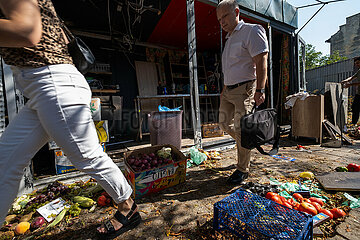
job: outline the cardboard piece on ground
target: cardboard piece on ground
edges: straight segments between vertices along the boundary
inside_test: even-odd
[[[53,220],[65,207],[70,207],[70,205],[65,203],[67,202],[61,198],[57,198],[57,199],[37,209],[37,210],[41,216],[42,216],[49,222]]]
[[[321,184],[326,190],[345,191],[360,191],[360,172],[330,172],[332,173],[325,174],[321,176],[317,175],[315,177]]]
[[[351,139],[348,138],[345,134],[341,134],[341,130],[336,126],[332,124],[332,123],[325,119],[323,122],[324,124],[325,125],[337,134],[340,135],[342,135],[343,140],[350,145],[352,145],[352,143]]]

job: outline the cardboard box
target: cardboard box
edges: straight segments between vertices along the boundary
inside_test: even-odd
[[[133,189],[134,190],[133,195],[137,199],[149,194],[161,191],[162,190],[176,185],[185,182],[186,178],[186,172],[187,160],[183,153],[181,152],[175,147],[171,145],[155,145],[157,146],[148,147],[132,151],[125,154],[125,175]],[[131,155],[136,157],[142,154],[146,154],[155,153],[164,147],[170,147],[172,150],[172,157],[175,163],[167,164],[160,167],[147,170],[140,172],[135,172],[126,161]]]
[[[93,120],[96,121],[100,121],[101,119],[101,107],[100,98],[92,98],[90,104],[90,108],[92,115]]]
[[[203,124],[202,127],[202,133],[203,137],[220,137],[224,136],[224,132],[220,129],[220,127],[218,123],[213,123],[211,124]]]
[[[56,174],[62,174],[72,172],[77,170],[70,161],[61,149],[56,149],[54,150],[55,158],[55,164]],[[105,144],[106,143],[101,143],[101,145],[103,149],[104,153],[106,151]]]
[[[55,162],[56,174],[61,174],[70,172],[77,171],[77,170],[63,152],[62,150],[54,150],[55,156]]]
[[[100,143],[109,142],[109,135],[108,120],[104,120],[100,121],[94,121],[95,126],[98,137]]]

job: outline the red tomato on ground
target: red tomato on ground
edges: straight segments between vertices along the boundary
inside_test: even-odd
[[[318,213],[317,212],[316,208],[312,205],[308,203],[304,202],[302,202],[299,207],[299,211],[300,211],[310,214],[314,216]]]
[[[312,202],[311,204],[316,208],[317,212],[321,212],[320,211],[322,208],[320,204],[316,202]]]
[[[99,197],[97,201],[98,206],[107,206],[107,205],[106,201],[108,199],[103,195],[99,196]]]
[[[294,193],[292,196],[299,202],[302,202],[304,198],[303,197],[302,195],[298,193]]]
[[[321,199],[313,197],[311,197],[308,199],[312,202],[316,202],[319,203],[321,207],[325,204],[324,203]]]
[[[266,195],[266,199],[270,199],[270,201],[272,197],[279,194],[272,192],[268,192]]]
[[[289,208],[293,208],[292,203],[291,205],[288,201],[284,201],[286,202],[283,202],[283,205]]]
[[[320,212],[321,213],[323,213],[330,217],[330,219],[333,219],[333,215],[330,211],[325,209],[321,209]]]
[[[341,209],[337,208],[333,208],[333,209],[329,211],[333,214],[333,217],[334,219],[345,216],[347,214]]]
[[[278,203],[282,205],[283,203],[279,195],[275,195],[270,199],[273,201]]]
[[[354,163],[349,163],[347,167],[349,172],[359,172],[360,170],[360,166]]]

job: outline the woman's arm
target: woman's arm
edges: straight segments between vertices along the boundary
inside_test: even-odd
[[[41,39],[42,29],[40,11],[36,0],[0,0],[0,9],[7,19],[0,19],[0,47],[28,47],[36,45]]]

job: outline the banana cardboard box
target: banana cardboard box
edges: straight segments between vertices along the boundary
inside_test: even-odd
[[[101,107],[100,98],[92,98],[90,104],[90,108],[92,115],[93,120],[96,121],[100,121],[101,119]]]
[[[58,147],[54,141],[49,142],[49,148],[56,149],[54,150],[55,158],[55,162],[56,174],[61,174],[70,172],[75,171],[77,170],[66,156],[62,150]],[[103,120],[105,121],[94,121],[94,123],[98,137],[100,143],[102,147],[104,152],[106,151],[105,146],[105,142],[108,142],[109,140],[108,125],[107,120]]]

